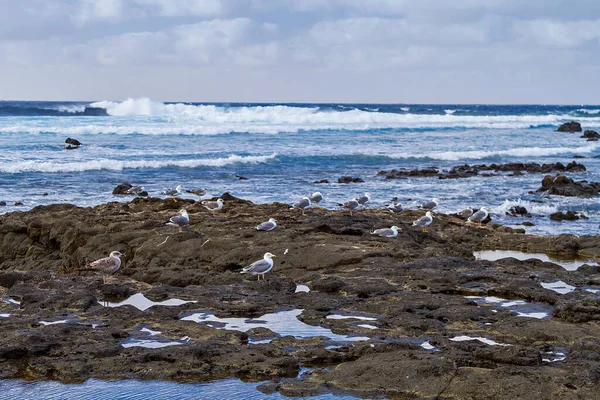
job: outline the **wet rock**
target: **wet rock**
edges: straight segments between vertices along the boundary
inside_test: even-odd
[[[326,179],[322,179],[322,180],[315,181],[312,183],[317,184],[327,184],[330,182]]]
[[[525,221],[521,223],[521,225],[531,227],[531,226],[535,226],[535,224],[529,221]]]
[[[598,195],[600,188],[600,182],[576,181],[561,174],[554,175],[556,176],[546,175],[542,181],[542,187],[537,190],[537,192],[546,192],[547,194],[554,195],[578,197],[590,197]]]
[[[432,167],[421,169],[409,170],[405,169],[386,171],[380,171],[376,176],[381,176],[387,179],[400,179],[408,177],[437,177],[440,179],[448,179],[467,178],[475,176],[494,176],[501,175],[518,176],[524,173],[576,172],[585,172],[587,167],[574,161],[566,165],[559,162],[552,164],[522,163],[492,164],[488,165],[484,164],[476,165],[472,165],[466,164],[452,167],[448,170],[442,170],[437,167]]]
[[[18,201],[14,203],[14,206],[23,206],[23,202]]]
[[[577,122],[573,121],[565,123],[564,123],[558,127],[556,131],[559,132],[580,132],[582,131],[581,124]]]
[[[593,130],[585,130],[581,138],[594,139],[598,140],[596,139],[600,138],[600,134]]]
[[[338,179],[338,183],[348,184],[349,183],[362,183],[365,181],[359,177],[343,176],[339,178]]]
[[[600,297],[588,293],[578,295],[573,295],[560,299],[555,305],[553,316],[574,323],[581,323],[596,320],[600,320]]]
[[[65,143],[74,146],[81,146],[82,144],[81,142],[76,139],[68,137],[65,141]]]
[[[0,201],[0,206],[5,206],[8,204],[4,201]]]
[[[248,178],[240,175],[235,175],[235,177],[239,180],[248,180]]]
[[[585,215],[571,211],[570,210],[565,213],[561,212],[556,212],[552,214],[548,217],[552,220],[557,221],[561,221],[565,220],[569,221],[573,221],[581,219],[589,219]]]
[[[128,191],[133,187],[131,184],[127,183],[121,183],[114,188],[112,192],[113,195],[129,195]]]
[[[516,216],[523,217],[532,217],[531,213],[529,213],[525,207],[519,206],[512,206],[506,213],[506,215],[513,216],[518,217]]]
[[[492,362],[502,364],[508,364],[526,366],[534,366],[541,365],[541,356],[539,351],[537,348],[520,346],[500,347],[492,346],[494,347],[479,348],[474,351],[473,355],[475,359],[491,361]]]

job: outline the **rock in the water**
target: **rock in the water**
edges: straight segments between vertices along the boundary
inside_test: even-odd
[[[4,201],[0,201],[0,206],[5,206],[8,204]]]
[[[582,131],[581,124],[577,122],[573,121],[562,124],[557,130],[559,132],[580,132]]]
[[[70,138],[70,137],[65,140],[65,143],[69,145],[76,146],[77,147],[82,145],[82,143],[76,139]],[[71,146],[67,146],[69,147]]]
[[[239,180],[248,180],[248,178],[240,175],[235,175],[235,177]]]
[[[600,134],[593,130],[585,130],[581,138],[594,139],[598,140],[596,139],[600,138]]]
[[[312,183],[317,184],[327,184],[330,182],[326,179],[322,179],[322,180],[315,181]]]
[[[519,206],[512,206],[506,213],[506,215],[513,216],[519,216],[530,217],[532,216],[525,207]]]
[[[14,203],[14,206],[22,206],[23,204],[22,202],[18,201]]]
[[[551,220],[558,221],[564,221],[562,220],[572,221],[582,219],[589,219],[585,215],[571,211],[570,210],[565,213],[561,212],[557,212],[552,214],[549,216]]]
[[[338,183],[345,183],[343,184],[352,183],[361,183],[365,181],[359,177],[343,176],[339,178],[338,179]]]
[[[589,197],[598,195],[600,188],[600,182],[576,181],[558,173],[556,176],[546,175],[542,181],[542,187],[537,190],[537,192],[546,192],[547,194],[554,195],[578,197]]]
[[[121,183],[113,189],[112,194],[115,195],[129,195],[128,191],[132,188],[132,185],[128,183]]]

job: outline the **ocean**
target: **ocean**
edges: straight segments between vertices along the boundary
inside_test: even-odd
[[[323,206],[335,209],[337,204],[367,192],[373,194],[369,207],[385,206],[395,196],[408,208],[416,208],[420,202],[436,197],[440,199],[439,212],[452,213],[469,206],[489,206],[493,221],[518,228],[526,220],[535,224],[525,228],[528,233],[550,235],[565,233],[595,235],[600,222],[600,206],[595,198],[542,197],[534,193],[541,185],[543,174],[445,179],[423,177],[389,180],[376,176],[379,171],[403,168],[411,169],[428,167],[449,168],[457,165],[520,162],[552,163],[576,161],[585,165],[587,172],[568,175],[577,180],[600,181],[600,142],[588,142],[577,134],[554,132],[561,123],[573,120],[581,122],[583,129],[600,130],[600,106],[518,105],[327,104],[166,103],[140,98],[123,101],[69,102],[0,102],[0,200],[7,203],[0,212],[23,211],[39,205],[62,203],[90,206],[110,201],[128,201],[128,197],[112,196],[112,189],[122,181],[141,186],[156,197],[162,190],[180,185],[187,189],[208,188],[207,198],[226,192],[258,203],[283,202],[291,204],[303,196],[319,190],[325,196]],[[569,210],[585,213],[590,219],[571,222],[554,222],[547,217],[550,213]],[[506,216],[506,211],[513,205],[523,206],[534,215],[530,218]],[[84,143],[79,149],[66,150],[64,141],[68,136]],[[338,184],[337,179],[342,176],[361,177],[365,183]],[[312,183],[323,179],[329,184]]]

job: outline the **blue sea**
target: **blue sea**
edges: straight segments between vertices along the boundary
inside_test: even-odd
[[[529,219],[535,226],[525,228],[529,233],[553,235],[561,233],[596,234],[600,220],[600,207],[596,199],[565,198],[556,196],[545,198],[528,192],[538,190],[543,176],[538,174],[445,180],[434,178],[414,178],[390,181],[376,176],[377,172],[397,168],[451,167],[457,165],[517,162],[570,163],[576,155],[589,171],[571,176],[576,179],[600,181],[600,159],[592,158],[600,153],[600,142],[587,142],[576,134],[554,132],[561,123],[576,120],[586,129],[600,130],[600,106],[520,105],[332,104],[164,103],[144,98],[123,101],[67,102],[0,102],[0,200],[8,203],[0,213],[30,209],[38,205],[66,202],[84,206],[128,199],[111,195],[112,189],[121,182],[141,185],[154,196],[166,188],[182,185],[185,189],[208,188],[208,197],[228,193],[260,203],[277,201],[291,203],[318,189],[325,197],[324,207],[336,208],[337,204],[369,191],[372,195],[371,207],[385,206],[395,195],[407,208],[416,207],[421,201],[436,197],[441,200],[439,211],[445,213],[455,212],[469,205],[475,207],[490,206],[495,222],[513,226]],[[548,215],[554,211],[578,210],[589,216],[589,220],[563,223],[550,221]],[[514,205],[522,205],[534,214],[533,218],[507,217],[504,212]],[[337,178],[344,175],[363,178],[366,182],[357,184],[337,184]],[[81,141],[84,146],[75,150],[64,150],[67,136]],[[317,185],[312,182],[326,178],[331,183]],[[248,178],[240,181],[236,175]]]

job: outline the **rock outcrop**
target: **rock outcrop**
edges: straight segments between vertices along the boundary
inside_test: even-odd
[[[558,133],[559,132],[580,132],[582,131],[581,124],[578,122],[573,121],[565,123],[564,123],[557,128]]]
[[[546,175],[542,181],[542,187],[537,190],[537,192],[544,192],[550,195],[554,195],[578,197],[590,197],[598,195],[600,188],[600,182],[576,181],[561,174],[554,175],[556,176]]]

